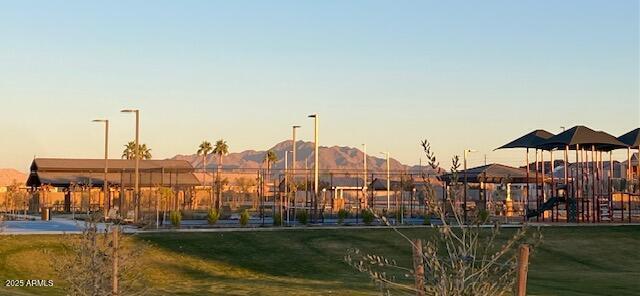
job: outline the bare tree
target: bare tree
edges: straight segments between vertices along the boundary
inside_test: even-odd
[[[145,248],[138,243],[130,242],[128,236],[121,235],[119,225],[112,225],[110,232],[106,229],[100,231],[99,219],[101,214],[97,213],[89,216],[85,222],[85,227],[80,235],[68,235],[62,236],[63,247],[64,253],[60,256],[52,256],[51,265],[61,279],[68,284],[66,294],[74,296],[103,296],[146,295],[148,291],[145,284],[144,275],[138,259],[139,259]]]
[[[422,259],[425,264],[423,277],[416,281],[409,281],[405,279],[415,278],[416,273],[413,268],[400,266],[397,262],[375,254],[365,254],[358,250],[350,250],[344,260],[361,272],[366,273],[377,283],[384,294],[429,295],[514,295],[517,276],[517,250],[519,245],[526,242],[533,246],[538,245],[541,240],[540,230],[531,233],[525,225],[511,234],[504,235],[499,224],[485,225],[486,221],[477,220],[471,225],[464,224],[462,208],[458,206],[460,197],[457,175],[459,164],[459,157],[453,157],[451,172],[453,186],[445,202],[438,201],[433,187],[428,178],[422,177],[427,187],[426,196],[430,212],[441,220],[442,225],[434,228],[434,233],[424,245],[417,246],[414,241],[389,223],[386,217],[375,216],[402,237],[413,249],[422,250]],[[432,168],[436,169],[438,164],[428,142],[424,141],[422,146]],[[424,286],[417,286],[413,283],[424,283]],[[450,211],[443,209],[448,203]],[[448,211],[451,215],[447,216]]]

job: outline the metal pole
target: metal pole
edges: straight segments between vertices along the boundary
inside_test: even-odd
[[[529,154],[529,148],[526,148],[526,194],[524,208],[524,219],[527,220],[527,216],[529,200],[530,196],[530,185],[529,187],[530,179],[530,175]]]
[[[288,152],[290,151],[285,151],[285,155],[284,174],[284,178],[285,184],[284,188],[285,196],[285,200],[286,204],[285,209],[287,212],[286,216],[287,222],[287,226],[289,223],[289,211],[288,206],[289,208],[289,203],[288,196],[289,198],[288,179]]]
[[[107,176],[108,176],[108,153],[109,131],[109,120],[103,119],[96,119],[92,122],[101,122],[105,123],[105,133],[104,138],[105,136],[104,147],[104,169],[103,192],[103,199],[104,197],[103,205],[104,215],[105,219],[108,215],[108,213],[110,206],[110,201]]]
[[[387,205],[386,204],[387,213],[390,209],[390,165],[389,161],[390,159],[389,152],[385,152],[386,156],[386,168],[387,180],[386,189]]]
[[[103,186],[104,204],[105,218],[108,214],[108,213],[110,205],[110,196],[108,186],[108,154],[109,132],[109,121],[105,119],[105,145],[104,158],[105,162],[104,175]]]
[[[628,161],[627,166],[627,172],[626,176],[627,184],[630,182],[628,182],[631,178],[631,165],[632,167],[631,160],[631,149],[629,146],[627,149],[627,157]],[[626,186],[629,187],[629,186],[630,185]]]
[[[550,169],[551,181],[551,185],[550,187],[551,191],[550,198],[556,196],[555,187],[555,182],[554,173],[555,169],[553,151],[552,149],[549,150],[550,154]],[[551,212],[552,220],[553,222],[554,220],[554,209],[552,209],[552,214]],[[555,207],[554,205],[554,207],[557,211],[557,202]]]
[[[467,156],[468,150],[465,150],[463,155],[464,175],[464,185],[463,214],[464,223],[466,224],[467,220],[467,194],[468,196],[467,187],[467,181],[468,183],[467,176]]]
[[[362,144],[363,148],[363,191],[364,207],[368,209],[368,202],[367,193],[366,191],[368,186],[367,181],[367,161],[366,144]]]
[[[139,135],[139,113],[140,113],[138,109],[125,109],[120,112],[129,113],[135,113],[135,148],[134,152],[135,162],[135,180],[134,203],[134,222],[138,222],[139,217],[140,213],[139,214],[140,209],[139,204],[139,162],[140,158]]]
[[[535,185],[536,211],[538,211],[538,215],[536,217],[536,221],[538,221],[540,216],[539,209],[540,209],[539,202],[539,182],[538,184],[539,178],[539,165],[538,150],[537,148],[534,150],[535,154]]]
[[[135,110],[136,120],[135,146],[136,147],[135,160],[135,205],[136,209],[134,219],[137,223],[140,215],[140,208],[139,201],[140,203],[139,190],[139,166],[140,154],[141,150],[139,146],[139,110]]]
[[[541,191],[542,195],[540,200],[539,198],[539,206],[537,207],[541,208],[545,200],[545,175],[546,177],[545,171],[545,167],[544,154],[544,150],[540,150],[541,171]],[[544,211],[540,214],[542,214],[542,221],[545,221],[545,215]]]
[[[319,122],[319,114],[313,114],[308,116],[311,118],[314,118],[314,194],[313,199],[314,215],[314,222],[317,215],[317,204],[319,173],[318,174],[319,169],[319,165],[318,161],[319,157],[319,148],[318,144],[319,138],[318,132]]]
[[[297,151],[296,146],[296,129],[301,127],[297,125],[293,125],[295,126],[292,126],[292,139],[293,143],[292,152],[292,175],[294,176],[293,180],[295,181],[296,167],[296,162],[297,158],[296,155]]]

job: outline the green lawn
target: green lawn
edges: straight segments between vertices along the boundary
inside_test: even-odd
[[[152,295],[377,295],[377,290],[367,277],[357,273],[342,261],[347,249],[355,247],[389,257],[408,265],[410,258],[410,247],[389,229],[359,230],[347,229],[340,230],[303,230],[268,232],[194,233],[153,234],[141,235],[136,239],[147,241],[151,246],[141,263],[154,289]],[[638,295],[640,287],[640,226],[618,227],[571,227],[543,228],[544,241],[532,258],[528,288],[531,295]],[[0,240],[0,278],[4,286],[4,279],[56,279],[46,259],[60,251],[59,236],[15,236]],[[61,283],[57,282],[56,287],[23,289],[0,287],[0,295],[62,295]],[[410,236],[428,238],[430,229],[412,229],[402,231]]]

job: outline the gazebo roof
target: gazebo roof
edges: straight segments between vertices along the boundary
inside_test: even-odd
[[[637,128],[617,138],[618,140],[631,147],[640,147],[640,128]]]
[[[550,138],[555,135],[551,133],[541,129],[533,131],[502,146],[495,149],[518,148],[536,148],[539,144],[545,140]]]
[[[540,149],[550,150],[555,148],[562,149],[569,145],[569,149],[575,149],[577,145],[589,148],[593,146],[600,151],[608,151],[627,147],[628,145],[620,141],[615,137],[607,133],[600,131],[595,131],[585,126],[578,125],[571,128],[542,142],[537,148]]]

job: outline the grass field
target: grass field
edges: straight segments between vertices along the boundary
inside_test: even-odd
[[[347,229],[336,230],[298,230],[267,232],[193,233],[140,234],[136,239],[151,245],[140,265],[144,266],[153,290],[152,295],[377,295],[377,290],[367,277],[357,273],[342,260],[348,248],[358,248],[395,259],[408,266],[410,258],[410,247],[389,229],[359,230]],[[618,227],[557,227],[543,228],[544,241],[532,258],[528,285],[530,295],[638,295],[640,287],[640,226]],[[0,237],[0,277],[3,285],[6,279],[56,279],[46,258],[60,252],[59,236],[37,236]],[[57,282],[54,288],[14,288],[0,287],[0,295],[62,295],[63,283]],[[411,229],[402,231],[412,237],[428,238],[430,229]]]

